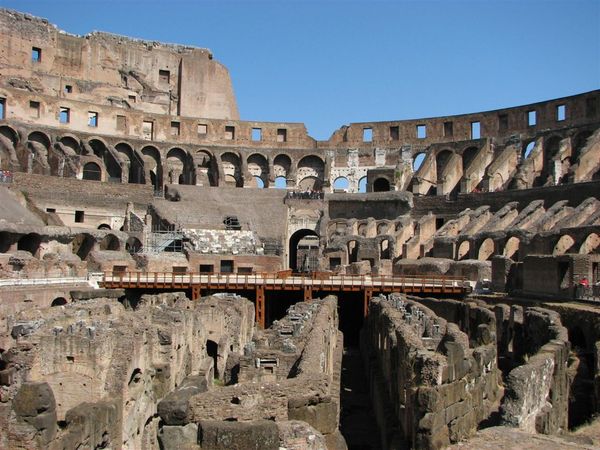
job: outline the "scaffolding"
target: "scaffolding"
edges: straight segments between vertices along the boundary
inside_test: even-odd
[[[158,254],[164,252],[172,252],[179,253],[183,252],[184,233],[178,226],[173,225],[166,227],[158,227],[149,232],[144,233],[144,244],[141,250],[141,253],[146,254]]]

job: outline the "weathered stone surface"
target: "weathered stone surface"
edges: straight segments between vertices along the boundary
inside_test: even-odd
[[[203,420],[198,423],[198,441],[202,450],[279,450],[279,432],[276,422],[270,421],[236,422],[214,421]]]

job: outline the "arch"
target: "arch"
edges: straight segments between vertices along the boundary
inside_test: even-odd
[[[206,348],[207,356],[213,359],[213,373],[214,379],[219,379],[218,364],[218,345],[215,341],[211,340],[206,340]]]
[[[287,187],[287,179],[283,176],[279,176],[275,178],[275,180],[274,187],[277,188],[282,189],[286,189]]]
[[[338,191],[339,192],[347,192],[349,186],[349,182],[347,178],[342,176],[337,178],[336,178],[334,182],[333,187],[334,192]]]
[[[306,189],[321,190],[324,177],[325,163],[321,157],[314,155],[307,155],[298,162],[297,174],[297,178],[299,181],[299,187]]]
[[[5,137],[11,141],[14,147],[15,146],[16,146],[19,140],[19,135],[16,130],[11,127],[7,125],[3,125],[1,126],[0,127],[0,135]]]
[[[472,146],[465,149],[462,154],[462,165],[463,175],[467,170],[477,155],[479,148],[475,147],[476,146]]]
[[[365,176],[359,179],[358,188],[358,192],[361,193],[366,193],[367,191],[367,177]]]
[[[571,160],[574,165],[577,162],[581,154],[581,152],[586,145],[589,138],[593,133],[589,130],[584,130],[575,135],[572,142],[572,155]]]
[[[505,256],[512,259],[514,261],[519,261],[519,255],[520,239],[514,236],[508,239],[505,244],[503,254]]]
[[[98,230],[111,230],[111,229],[110,225],[106,224],[102,224],[97,227]]]
[[[564,235],[559,238],[554,247],[552,254],[555,255],[561,255],[566,253],[575,245],[575,240],[569,235]]]
[[[391,243],[389,239],[382,239],[380,243],[380,259],[391,259]]]
[[[579,253],[582,254],[600,253],[600,236],[596,233],[590,233],[586,238],[580,247]]]
[[[470,242],[467,240],[463,240],[458,247],[456,256],[456,260],[463,260],[468,259],[470,250]]]
[[[100,181],[102,180],[102,172],[101,167],[97,164],[93,162],[87,162],[83,167],[83,180],[87,180]]]
[[[133,236],[132,236],[127,239],[127,240],[125,244],[125,248],[127,252],[132,253],[137,253],[142,249],[142,245],[141,241],[137,238]]]
[[[72,154],[81,154],[81,144],[79,140],[75,137],[71,135],[65,135],[61,137],[60,136],[59,142],[65,147],[69,148],[72,152]]]
[[[391,225],[389,222],[378,222],[377,225],[376,230],[377,228],[377,235],[381,235],[386,234],[390,231]]]
[[[437,180],[437,184],[442,183],[443,179],[443,173],[447,165],[451,159],[454,154],[451,150],[444,149],[438,152],[436,156],[436,164]]]
[[[362,222],[358,224],[357,229],[357,234],[364,237],[367,237],[368,230],[369,226],[368,222]]]
[[[495,244],[492,238],[486,238],[482,243],[479,249],[478,255],[478,259],[483,261],[488,260],[494,255],[495,249]]]
[[[10,233],[3,231],[4,232],[0,232],[0,253],[4,253],[8,252],[16,240],[14,235]]]
[[[419,170],[423,163],[427,155],[423,152],[421,152],[416,154],[413,158],[413,162],[412,164],[413,170],[415,173]]]
[[[322,181],[316,177],[311,176],[301,179],[298,185],[299,189],[305,191],[320,191],[322,187]]]
[[[108,148],[108,147],[102,140],[94,138],[89,141],[89,145],[92,149],[94,154],[95,155],[102,160],[107,176],[107,181],[120,184],[122,172],[120,163]]]
[[[201,148],[203,149],[196,149],[194,153],[193,160],[195,167],[196,185],[207,186],[217,186],[218,175],[217,173],[213,155],[209,150]]]
[[[33,256],[37,256],[39,251],[42,239],[40,235],[36,233],[30,233],[23,236],[18,240],[17,245],[17,249],[20,250],[27,251],[33,255]]]
[[[119,239],[113,234],[107,234],[102,240],[99,246],[101,251],[102,250],[118,251],[121,249],[121,245]]]
[[[390,183],[388,179],[381,177],[374,180],[373,185],[373,191],[376,192],[386,192],[391,190]]]
[[[190,155],[184,150],[175,146],[167,152],[166,162],[168,177],[168,181],[172,184],[193,184],[190,168]]]
[[[52,302],[50,306],[53,307],[65,305],[67,304],[67,300],[63,297],[56,297]]]
[[[268,164],[267,159],[264,155],[258,153],[254,153],[249,156],[247,160],[247,169],[250,174],[253,178],[252,181],[254,185],[253,187],[268,187],[269,175],[269,168]],[[258,180],[259,178],[262,182],[262,186]]]
[[[286,154],[279,154],[274,158],[273,163],[273,173],[276,178],[281,177],[288,178],[290,173],[292,163],[290,157]]]
[[[359,248],[360,246],[358,241],[354,240],[351,240],[347,242],[348,263],[350,264],[358,261],[358,254]]]
[[[71,244],[72,248],[72,253],[75,254],[82,260],[86,259],[89,254],[94,248],[96,244],[95,238],[89,234],[86,233],[75,236]]]
[[[241,161],[240,157],[236,154],[232,152],[226,152],[221,155],[221,160],[224,174],[225,178],[225,182],[227,186],[236,187],[243,187],[243,180],[241,170]]]
[[[116,144],[115,148],[123,165],[124,163],[128,168],[128,182],[136,184],[144,184],[144,162],[142,157],[136,153],[128,143],[123,142]]]
[[[544,139],[542,148],[543,154],[543,166],[540,174],[534,181],[533,187],[538,187],[546,184],[551,176],[552,172],[552,161],[558,153],[560,148],[560,143],[562,139],[560,136],[555,135]]]
[[[289,242],[289,267],[292,271],[297,272],[301,269],[304,264],[305,268],[307,259],[311,268],[317,268],[317,264],[313,260],[315,256],[318,256],[318,246],[315,253],[313,248],[306,249],[302,249],[303,251],[299,253],[299,246],[301,241],[308,237],[314,237],[319,238],[319,235],[314,230],[306,229],[300,229],[291,235]]]
[[[47,149],[50,147],[51,143],[51,139],[44,133],[40,131],[34,131],[29,134],[27,140],[31,142],[36,142],[40,144],[46,148]]]
[[[163,178],[162,158],[158,149],[153,146],[144,146],[141,151],[142,157],[144,161],[144,168],[147,174],[145,178],[146,182],[150,181],[156,191],[162,190]]]
[[[522,154],[522,158],[525,159],[529,158],[530,155],[535,146],[536,142],[535,140],[531,140],[533,141],[529,141],[525,146],[525,144],[523,145]]]

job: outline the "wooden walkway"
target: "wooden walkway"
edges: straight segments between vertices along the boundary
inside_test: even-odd
[[[110,288],[141,289],[191,290],[193,300],[200,299],[203,290],[215,291],[256,290],[256,319],[260,326],[265,325],[265,291],[281,291],[296,290],[303,291],[305,300],[313,299],[313,292],[364,292],[364,315],[368,310],[368,304],[374,293],[387,293],[396,292],[412,294],[447,294],[460,296],[470,292],[471,285],[462,277],[431,276],[410,276],[394,277],[335,275],[319,272],[304,276],[292,275],[288,272],[247,274],[214,274],[155,272],[127,272],[125,273],[105,273],[99,283],[101,287]]]

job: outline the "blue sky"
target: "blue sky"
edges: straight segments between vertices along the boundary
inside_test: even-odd
[[[207,47],[230,69],[241,117],[246,120],[304,122],[313,138],[326,139],[340,126],[353,122],[409,119],[480,111],[524,104],[578,93],[600,88],[600,0],[472,0],[468,1],[434,0],[411,1],[307,0],[287,1],[113,0],[0,0],[0,5],[46,18],[68,32],[82,35],[96,29],[147,39]]]

